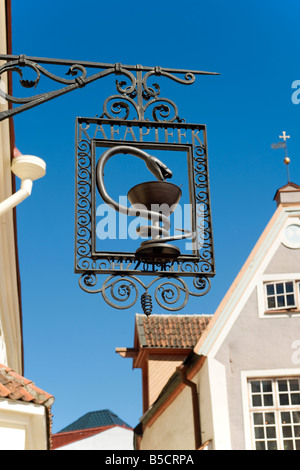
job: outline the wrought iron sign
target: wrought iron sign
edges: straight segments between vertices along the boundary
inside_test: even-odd
[[[22,87],[36,88],[42,75],[66,86],[55,91],[36,95],[30,98],[14,98],[0,89],[0,96],[19,106],[0,113],[0,120],[18,113],[111,74],[124,77],[116,80],[116,92],[104,101],[102,114],[92,118],[78,117],[76,121],[76,187],[75,272],[80,274],[79,284],[84,291],[92,293],[101,293],[105,301],[113,307],[124,309],[131,307],[140,299],[142,308],[146,316],[152,313],[154,297],[159,306],[170,311],[180,310],[186,305],[190,295],[203,296],[210,289],[210,279],[215,275],[207,153],[206,126],[201,124],[189,124],[179,117],[177,105],[168,98],[161,97],[160,84],[149,82],[155,78],[166,77],[178,83],[188,85],[194,83],[196,74],[212,74],[205,72],[162,68],[54,60],[0,55],[0,60],[8,60],[0,69],[0,74],[10,71],[18,72]],[[67,73],[71,78],[61,78],[47,71],[40,63],[69,66]],[[37,73],[34,80],[25,80],[22,70],[25,66]],[[96,74],[88,75],[87,68],[100,68]]]
[[[143,121],[131,121],[90,118],[77,118],[77,191],[76,250],[75,271],[81,274],[80,285],[86,292],[101,292],[104,298],[110,305],[128,308],[135,304],[142,290],[141,299],[145,313],[151,313],[152,300],[150,290],[154,287],[154,295],[159,305],[169,310],[177,310],[186,305],[189,295],[204,295],[209,289],[210,279],[214,274],[214,263],[206,149],[206,134],[204,125]],[[151,180],[133,186],[128,193],[129,205],[123,191],[131,182],[135,183],[135,168],[143,172],[144,166],[135,160],[145,160],[145,178]],[[107,176],[109,190],[104,183],[103,170],[108,160],[116,156],[118,172],[112,166]],[[125,246],[129,244],[136,251],[130,252],[120,251],[122,239],[126,240]],[[165,177],[169,177],[173,174],[183,187],[164,181]],[[175,223],[179,224],[178,233],[170,234],[172,214]],[[192,276],[195,293],[190,292],[186,280]],[[135,229],[144,237],[144,241],[134,240]],[[150,282],[143,281],[146,275],[154,277]],[[125,169],[129,164],[129,172],[124,183]],[[150,225],[142,225],[146,219],[150,220]],[[153,181],[152,171],[159,179]],[[187,168],[187,174],[183,175],[184,164]],[[184,204],[176,205],[184,197]],[[161,212],[155,212],[156,206]],[[103,284],[103,274],[106,278]]]
[[[201,296],[208,292],[210,285],[210,278],[214,276],[214,261],[210,204],[206,133],[205,125],[188,124],[179,118],[177,106],[171,100],[161,98],[159,84],[148,86],[147,81],[151,75],[163,75],[161,70],[155,69],[136,80],[130,75],[131,85],[116,81],[118,94],[106,98],[101,118],[77,118],[77,191],[76,251],[75,270],[81,274],[80,283],[83,290],[93,293],[101,293],[107,303],[118,308],[131,308],[140,297],[144,313],[148,315],[152,312],[154,297],[161,308],[173,311],[182,309],[186,304],[190,295]],[[181,83],[187,83],[194,80],[193,74],[185,73],[185,79],[175,79]],[[192,290],[188,284],[188,279],[192,277]],[[111,159],[111,168],[107,168]],[[176,78],[168,73],[169,78]],[[132,251],[123,250],[122,246]]]

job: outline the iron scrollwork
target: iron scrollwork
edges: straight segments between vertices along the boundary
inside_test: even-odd
[[[179,83],[189,85],[195,81],[195,75],[219,75],[213,72],[195,71],[188,71],[177,69],[167,69],[159,67],[128,66],[119,63],[113,64],[107,64],[95,62],[29,57],[23,54],[17,55],[8,55],[0,54],[0,60],[5,62],[0,68],[0,78],[5,73],[16,72],[19,76],[19,82],[22,88],[37,89],[42,75],[54,82],[65,85],[63,88],[38,94],[28,97],[16,97],[6,93],[0,86],[0,96],[5,101],[19,106],[0,112],[0,121],[32,108],[60,96],[87,85],[109,75],[124,76],[130,84],[123,80],[116,80],[117,94],[113,94],[104,101],[103,116],[113,119],[119,119],[121,111],[125,111],[121,119],[128,119],[131,106],[135,113],[135,119],[145,120],[145,112],[149,106],[157,102],[161,103],[152,110],[152,117],[156,120],[168,120],[171,108],[175,110],[175,115],[170,119],[179,120],[177,107],[171,100],[160,98],[160,87],[156,83],[151,86],[146,85],[148,78],[153,75],[166,77]],[[53,73],[48,70],[41,64],[60,67],[67,67],[66,78]],[[36,75],[35,79],[25,79],[23,70],[27,69],[33,70]],[[99,70],[95,73],[88,73],[95,69]],[[184,79],[177,76],[184,74]],[[143,101],[149,101],[144,106]],[[107,107],[110,102],[110,111]]]
[[[194,84],[196,75],[219,75],[211,72],[195,71],[157,67],[132,66],[119,64],[106,64],[95,62],[64,60],[0,54],[0,80],[6,72],[17,76],[21,87],[34,92],[30,97],[17,97],[5,91],[5,87],[0,86],[0,97],[10,105],[0,113],[0,121],[20,113],[107,76],[116,75],[116,91],[104,101],[99,117],[78,121],[80,129],[76,139],[77,144],[76,167],[76,190],[75,271],[81,275],[79,282],[81,288],[87,292],[100,293],[107,303],[116,308],[130,308],[137,302],[141,291],[141,306],[146,316],[152,313],[154,298],[159,306],[170,311],[181,310],[187,303],[189,296],[201,296],[207,293],[210,287],[210,278],[214,276],[214,262],[208,176],[207,150],[205,126],[201,125],[197,126],[187,124],[179,116],[177,105],[170,99],[161,96],[161,86],[157,82],[160,76],[183,85]],[[189,160],[189,179],[191,199],[194,205],[194,213],[192,217],[194,250],[192,255],[182,255],[174,260],[164,259],[150,263],[142,259],[136,259],[135,253],[99,253],[95,245],[95,161],[94,148],[101,140],[106,142],[108,146],[115,145],[113,126],[126,127],[131,139],[124,138],[126,144],[155,148],[162,144],[167,147],[167,135],[175,134],[175,143],[169,147],[174,151],[174,145],[186,150]],[[51,91],[36,93],[42,81],[42,77],[53,83],[59,83],[59,88]],[[103,135],[98,138],[97,131],[91,136],[90,129],[93,125],[100,126]],[[141,280],[140,276],[152,276],[152,280],[147,284]],[[68,68],[63,77],[57,72],[59,67]],[[103,129],[110,126],[112,134],[108,138]],[[99,288],[99,280],[103,274],[108,276]],[[34,78],[26,78],[26,71],[33,72]],[[193,290],[188,285],[188,278],[193,278]],[[55,66],[55,74],[44,66]],[[165,133],[165,140],[160,136]]]
[[[114,308],[123,309],[127,309],[133,307],[136,303],[139,297],[139,288],[144,290],[140,296],[142,311],[148,316],[153,312],[153,308],[152,295],[153,295],[158,305],[162,308],[169,311],[178,311],[185,307],[188,301],[189,296],[200,297],[206,294],[210,288],[210,279],[202,277],[194,279],[194,286],[199,292],[190,292],[189,288],[184,280],[180,278],[169,278],[167,281],[159,277],[154,278],[150,283],[146,284],[142,280],[135,276],[119,276],[113,275],[108,277],[101,285],[101,287],[97,288],[98,277],[95,273],[81,274],[79,282],[80,287],[86,292],[91,293],[101,293],[107,304]],[[149,291],[154,285],[154,294],[151,295]],[[158,284],[155,288],[156,283]]]
[[[163,70],[161,67],[156,67],[141,76],[142,67],[140,67],[136,73],[140,75],[138,80],[130,73],[120,66],[117,72],[124,75],[129,79],[130,85],[127,85],[125,81],[120,81],[116,80],[116,87],[119,94],[112,95],[105,100],[103,110],[102,118],[117,119],[128,119],[130,116],[130,107],[134,112],[133,118],[141,121],[150,119],[147,116],[147,110],[151,113],[152,120],[159,122],[171,122],[175,121],[180,122],[184,121],[178,116],[178,109],[175,103],[171,99],[160,97],[160,84],[154,83],[149,87],[147,82],[150,77],[157,76],[163,76],[181,84],[189,85],[194,83],[195,79],[195,74],[191,72],[187,72],[184,79],[180,78],[175,75]],[[108,110],[108,105],[111,101],[110,110]],[[122,109],[124,114],[120,116]],[[136,103],[133,99],[138,98]]]
[[[79,283],[83,290],[90,293],[100,293],[107,304],[115,308],[126,309],[136,304],[139,298],[144,314],[149,315],[153,310],[155,301],[158,306],[169,311],[178,311],[185,307],[190,297],[201,297],[210,290],[210,278],[214,276],[214,261],[210,207],[209,184],[205,126],[171,122],[162,124],[152,121],[115,121],[93,118],[79,118],[77,133],[77,207],[75,271],[81,275]],[[190,161],[189,176],[191,187],[191,199],[194,204],[194,225],[196,234],[195,247],[192,255],[182,254],[176,261],[164,260],[153,263],[144,262],[136,259],[134,253],[100,252],[95,245],[95,225],[92,221],[95,210],[95,194],[93,190],[95,183],[96,148],[107,145],[114,148],[120,141],[124,144],[122,129],[128,130],[128,125],[132,131],[125,134],[131,138],[136,135],[136,141],[128,140],[127,144],[137,146],[164,149],[184,148],[187,152]],[[164,137],[166,131],[175,138],[180,139],[184,134],[186,143],[164,144],[159,142],[159,130]],[[140,278],[147,275],[153,279],[148,284]],[[113,141],[109,138],[114,131],[115,137],[121,140]],[[101,281],[105,275],[109,276],[102,283]],[[192,287],[188,282],[192,279]],[[153,139],[158,141],[153,143]]]

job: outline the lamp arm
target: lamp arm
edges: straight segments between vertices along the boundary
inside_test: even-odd
[[[31,195],[32,188],[33,184],[33,181],[29,179],[25,179],[21,181],[21,186],[19,190],[15,193],[2,202],[0,204],[0,217],[9,211],[24,200],[29,196]]]

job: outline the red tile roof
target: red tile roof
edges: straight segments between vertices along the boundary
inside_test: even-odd
[[[118,425],[113,424],[109,425],[100,427],[74,431],[62,432],[52,435],[52,450],[53,450],[66,445],[86,438],[103,432],[115,427],[123,427]],[[124,429],[130,429],[123,426]]]
[[[30,402],[36,404],[44,405],[46,407],[51,407],[54,401],[54,397],[48,393],[42,390],[35,386],[33,382],[21,376],[16,373],[10,368],[4,365],[0,364],[0,398],[5,398],[13,400],[20,400],[26,402]]]
[[[152,315],[148,316],[137,314],[136,317],[136,325],[140,346],[143,348],[192,348],[194,347],[211,319],[211,315]]]

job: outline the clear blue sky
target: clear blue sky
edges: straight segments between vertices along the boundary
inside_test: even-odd
[[[272,150],[271,145],[285,129],[291,137],[288,142],[291,181],[299,184],[300,125],[300,105],[292,104],[292,83],[300,78],[299,2],[295,0],[212,1],[192,0],[185,3],[174,0],[144,2],[133,0],[129,3],[118,0],[113,2],[72,0],[43,2],[35,0],[26,1],[12,0],[13,34],[13,53],[31,56],[168,67],[219,72],[219,77],[199,77],[191,87],[171,85],[172,95],[179,108],[179,114],[189,122],[207,124],[216,270],[210,293],[200,300],[190,302],[184,313],[213,314],[276,208],[273,200],[276,190],[287,182],[283,150]],[[55,396],[53,431],[58,431],[88,411],[109,408],[133,426],[137,425],[142,413],[140,370],[132,370],[132,361],[120,358],[115,352],[115,346],[133,346],[134,318],[139,306],[130,310],[116,311],[107,306],[99,295],[88,295],[78,287],[78,275],[74,274],[74,140],[76,116],[93,116],[101,113],[103,100],[114,91],[114,77],[93,84],[15,117],[16,145],[22,153],[40,156],[47,162],[47,176],[34,184],[32,196],[18,207],[18,234],[22,290],[24,333],[25,375],[39,386]]]

